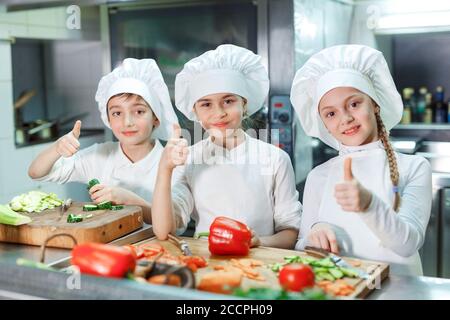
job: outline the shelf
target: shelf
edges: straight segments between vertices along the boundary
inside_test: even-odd
[[[413,123],[411,124],[406,125],[404,124],[400,124],[394,127],[393,130],[443,130],[450,130],[450,123],[440,124],[429,124]]]

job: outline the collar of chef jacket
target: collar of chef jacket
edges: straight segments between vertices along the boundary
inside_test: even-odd
[[[202,149],[203,155],[203,159],[212,164],[220,164],[229,162],[245,156],[248,149],[249,142],[251,138],[249,135],[244,132],[244,141],[237,146],[233,148],[228,150],[228,149],[218,145],[213,142],[211,137],[206,138]]]
[[[155,166],[159,163],[161,151],[163,148],[161,144],[158,139],[155,139],[155,144],[152,150],[142,159],[137,162],[133,163],[124,153],[119,143],[117,143],[117,149],[115,153],[114,163],[114,167],[118,169],[121,168],[129,168],[133,167],[137,172],[147,173]]]
[[[341,143],[339,145],[339,156],[350,154],[355,152],[359,152],[364,151],[376,149],[384,149],[384,144],[379,140],[374,142],[363,145],[357,146],[346,146]]]

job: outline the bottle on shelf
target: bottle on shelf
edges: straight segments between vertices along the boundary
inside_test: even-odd
[[[436,89],[435,94],[435,108],[434,106],[435,112],[435,119],[434,119],[436,123],[443,123],[447,122],[447,118],[448,118],[447,114],[448,112],[444,102],[444,90],[442,86],[438,86]]]
[[[423,123],[430,124],[433,122],[433,117],[432,98],[432,93],[427,93],[425,97],[426,102],[426,106],[423,119]]]
[[[403,91],[403,100],[404,108],[402,117],[401,122],[401,124],[410,124],[412,119],[412,109],[411,100],[413,92],[413,88],[404,88]]]
[[[428,91],[426,87],[420,87],[419,92],[419,94],[417,98],[416,111],[415,117],[413,121],[415,122],[422,123],[424,122],[424,118],[426,107],[426,95]]]

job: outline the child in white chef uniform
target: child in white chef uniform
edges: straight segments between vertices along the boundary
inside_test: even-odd
[[[389,132],[401,119],[403,108],[402,100],[396,88],[382,53],[372,48],[359,45],[341,45],[325,49],[311,57],[296,74],[291,91],[291,100],[306,133],[320,139],[340,152],[338,156],[315,168],[308,174],[304,194],[304,209],[297,249],[303,249],[307,244],[345,255],[391,263],[391,272],[406,275],[422,275],[422,267],[418,251],[423,243],[430,214],[432,193],[430,164],[423,158],[413,155],[405,155],[394,151],[389,141]]]
[[[159,160],[164,149],[158,139],[169,140],[173,124],[178,122],[170,100],[168,89],[154,59],[138,59],[126,58],[122,64],[100,80],[95,98],[104,124],[111,129],[118,142],[107,142],[93,145],[80,151],[79,139],[81,128],[81,121],[76,122],[72,131],[59,139],[47,149],[40,153],[29,168],[29,176],[36,180],[61,183],[74,182],[88,183],[92,178],[96,178],[101,182],[89,190],[90,196],[95,203],[110,201],[114,204],[137,205],[143,207],[144,221],[151,224],[151,203]]]
[[[244,132],[241,124],[243,119],[259,110],[262,106],[269,90],[269,81],[266,69],[261,62],[261,57],[246,49],[232,45],[221,45],[214,50],[208,51],[186,63],[183,69],[176,77],[175,86],[176,107],[189,119],[199,122],[210,136],[188,148],[186,139],[180,139],[180,128],[166,146],[160,162],[152,209],[153,231],[159,239],[165,239],[169,233],[182,232],[192,216],[196,226],[196,233],[207,232],[214,218],[218,216],[226,216],[240,221],[248,225],[253,231],[252,246],[260,245],[287,248],[294,248],[300,223],[301,207],[295,185],[293,168],[287,153],[272,145],[252,137]],[[170,181],[175,168],[180,177],[171,189]]]

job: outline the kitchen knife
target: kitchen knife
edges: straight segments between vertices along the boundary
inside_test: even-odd
[[[177,237],[174,236],[170,234],[168,235],[169,239],[176,243],[185,256],[192,256],[192,253],[186,241]]]
[[[59,221],[61,221],[63,217],[65,212],[67,212],[68,209],[72,203],[72,199],[68,198],[69,199],[65,200],[60,209],[60,214]]]

